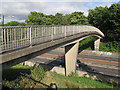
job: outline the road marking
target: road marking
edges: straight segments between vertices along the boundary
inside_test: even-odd
[[[98,63],[107,64],[118,65],[116,66],[120,65],[120,62],[107,61],[99,60],[87,59],[81,58],[77,58],[78,60],[85,61],[94,62]],[[52,54],[42,54],[42,56],[46,56],[55,57],[63,57],[65,56],[61,56]]]

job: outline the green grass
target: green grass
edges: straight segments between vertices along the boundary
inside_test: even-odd
[[[67,77],[68,76],[61,75],[54,72],[50,72],[50,71],[45,72],[42,68],[43,67],[37,67],[23,66],[19,64],[17,65],[12,67],[6,70],[3,70],[3,88],[17,88],[15,89],[20,88],[46,88],[50,87],[51,82],[56,84],[58,88],[112,88],[112,86],[111,85],[104,82],[101,82],[90,79],[92,78],[82,77],[78,77],[78,75],[77,74],[73,74]],[[37,77],[33,77],[33,75],[37,75]]]
[[[93,80],[90,78],[84,77],[70,76],[67,77],[56,73],[50,72],[52,76],[53,78],[54,76],[54,82],[56,82],[58,84],[59,88],[63,88],[63,86],[69,88],[113,88],[111,86],[105,83],[103,83]]]

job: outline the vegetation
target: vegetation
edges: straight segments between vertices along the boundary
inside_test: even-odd
[[[60,13],[56,13],[54,17],[54,15],[46,15],[40,12],[32,11],[34,12],[30,12],[30,14],[29,14],[27,19],[26,20],[27,25],[74,25],[75,24],[79,25],[83,24],[81,25],[85,24],[84,25],[88,24],[88,22],[87,17],[83,15],[83,12],[73,12],[72,14],[68,14],[64,15]]]
[[[84,39],[85,40],[80,41],[79,46],[79,50],[81,51],[85,49],[92,50],[94,50],[94,38],[92,37],[88,37]]]
[[[90,24],[100,29],[105,35],[104,41],[118,41],[116,42],[120,41],[120,17],[119,19],[120,15],[120,4],[112,4],[108,9],[107,5],[106,7],[97,7],[93,9],[90,9],[89,12],[88,19]]]
[[[32,70],[31,71],[31,77],[36,80],[40,81],[44,78],[45,74],[45,73],[44,69],[40,66],[37,67],[36,67]]]
[[[102,51],[113,52],[120,52],[120,42],[115,42],[117,41],[109,42],[111,41],[107,42],[103,42],[105,43],[101,42],[100,45],[100,49],[98,50]]]
[[[10,22],[6,23],[8,24],[4,24],[4,26],[25,26],[27,24],[23,23],[20,23],[16,21],[12,21]]]
[[[51,81],[56,83],[59,88],[111,88],[111,86],[107,84],[96,81],[86,77],[78,77],[77,75],[71,74],[73,75],[66,77],[68,76],[65,76],[58,74],[54,72],[48,72],[48,77],[50,77],[50,80],[47,81],[46,79],[46,83],[47,82]]]
[[[102,42],[101,41],[99,50],[101,51],[114,52],[120,52],[119,46],[120,48],[120,42],[112,41],[114,42],[107,41],[109,42]],[[87,37],[89,38],[85,38],[85,39],[80,41],[79,46],[79,52],[85,49],[90,50],[94,50],[94,38],[92,37]]]
[[[3,89],[13,88],[17,89],[18,88],[51,88],[51,84],[54,83],[57,85],[57,88],[111,88],[112,86],[106,83],[99,82],[91,79],[89,78],[83,77],[79,77],[78,74],[71,74],[71,75],[67,77],[62,75],[60,75],[54,72],[50,72],[50,71],[45,72],[42,67],[38,66],[40,67],[21,66],[23,65],[18,64],[18,65],[12,67],[6,70],[3,70],[3,82],[2,80]],[[33,76],[34,74],[35,76],[35,77]],[[38,69],[38,73],[37,71]]]

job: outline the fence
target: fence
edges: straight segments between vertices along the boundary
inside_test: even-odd
[[[1,27],[0,31],[2,32],[0,33],[1,39],[1,48],[2,52],[4,51],[13,50],[19,48],[28,46],[41,43],[49,41],[53,41],[53,40],[61,38],[65,38],[65,37],[73,35],[84,32],[88,32],[92,30],[89,30],[89,27],[93,28],[92,31],[96,31],[96,29],[94,27],[90,26],[80,25],[82,26],[78,25],[80,26],[76,25],[78,26],[73,25],[63,26],[55,26],[47,25],[49,26],[44,26],[38,25],[40,26],[11,26]]]

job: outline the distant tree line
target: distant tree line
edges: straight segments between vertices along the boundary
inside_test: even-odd
[[[87,25],[88,24],[88,20],[86,16],[83,15],[83,12],[73,12],[72,14],[68,14],[64,15],[60,13],[56,13],[55,15],[46,15],[40,12],[33,11],[35,12],[31,12],[28,16],[28,17],[25,22],[28,24],[26,25],[81,25],[82,24]]]
[[[4,24],[4,26],[25,26],[27,24],[23,23],[25,22],[21,23],[17,21],[10,21],[12,22],[8,22],[7,24]]]

